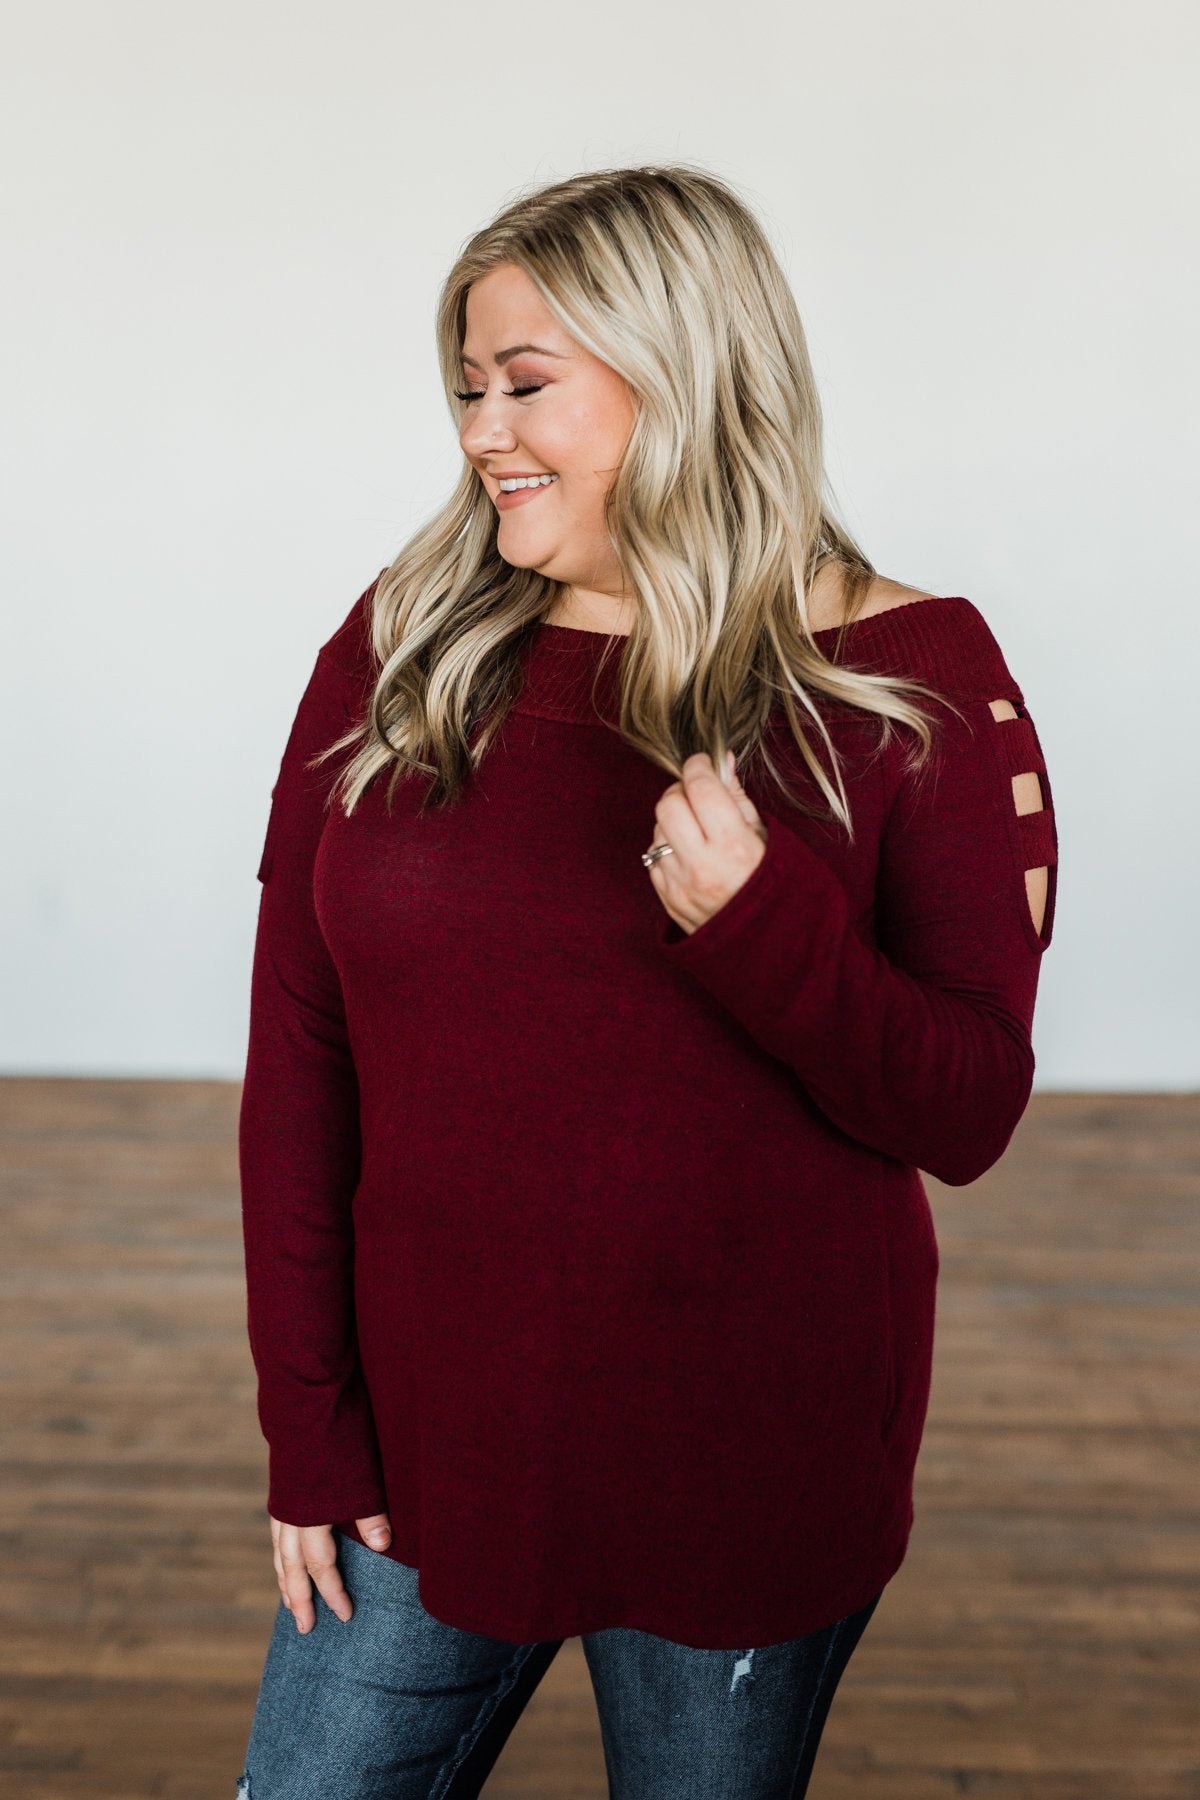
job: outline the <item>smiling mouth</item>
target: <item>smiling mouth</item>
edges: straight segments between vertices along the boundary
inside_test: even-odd
[[[521,509],[557,483],[522,478],[519,485],[515,482],[502,486],[494,497],[494,506],[499,512]]]

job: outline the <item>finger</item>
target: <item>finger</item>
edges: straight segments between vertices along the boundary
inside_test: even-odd
[[[756,831],[765,842],[767,834],[767,827],[754,803],[746,792],[737,772],[734,752],[730,749],[726,751],[725,767],[728,774],[730,791],[741,815]]]
[[[685,863],[699,859],[708,846],[744,823],[753,827],[760,836],[766,836],[755,809],[733,772],[731,784],[726,786],[708,753],[698,752],[686,759],[682,767],[683,778],[663,791],[655,808],[656,828],[652,844],[670,842],[675,854],[650,864],[650,873],[660,897],[665,897],[676,881],[684,879]],[[733,767],[733,752],[728,750],[722,769],[728,775]]]
[[[698,753],[683,764],[683,780],[661,794],[656,811],[659,837],[673,844],[684,859],[695,861],[709,848],[727,843],[739,836],[747,825],[764,836],[756,808],[740,786],[728,756],[722,767],[729,784],[722,780],[707,753]]]
[[[684,792],[706,838],[716,837],[729,826],[737,809],[732,789],[721,776],[707,753],[700,752],[688,757],[682,765],[681,776]]]
[[[733,795],[724,778],[728,768],[727,762],[720,771],[707,752],[697,752],[686,758],[681,767],[681,779],[667,787],[659,797],[658,807],[668,809],[673,829],[679,830],[676,820],[684,818],[683,833],[686,840],[688,833],[685,812],[690,813],[699,829],[691,834],[693,842],[698,844],[714,833],[706,827],[718,827],[722,821],[728,826],[730,810],[733,806]]]
[[[343,1581],[336,1557],[336,1550],[331,1531],[324,1527],[324,1535],[314,1543],[315,1531],[310,1533],[307,1561],[308,1570],[318,1591],[331,1611],[345,1623],[353,1614],[353,1606]]]
[[[290,1601],[286,1592],[284,1569],[280,1549],[280,1538],[281,1526],[279,1521],[268,1514],[272,1547],[272,1559],[278,1585],[283,1603],[290,1608]]]
[[[303,1550],[300,1528],[284,1527],[280,1540],[280,1553],[282,1569],[282,1592],[284,1601],[292,1615],[298,1631],[303,1634],[311,1631],[315,1623],[315,1608],[313,1603],[311,1582]]]
[[[748,798],[738,801],[738,810],[744,822],[758,832],[760,836],[764,835],[765,829],[754,805]]]
[[[392,1534],[389,1517],[386,1513],[355,1520],[359,1531],[371,1547],[378,1549],[386,1549],[391,1542]]]
[[[677,859],[693,860],[703,854],[708,842],[700,822],[684,789],[678,784],[661,794],[655,808],[655,828],[650,847],[667,842],[672,846],[673,855],[660,859],[650,866],[652,872],[668,862],[677,863]]]

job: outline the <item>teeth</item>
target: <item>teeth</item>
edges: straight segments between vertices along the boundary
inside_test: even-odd
[[[530,478],[516,478],[500,480],[499,485],[501,491],[510,492],[529,487],[543,486],[548,485],[557,479],[557,475],[544,475]]]

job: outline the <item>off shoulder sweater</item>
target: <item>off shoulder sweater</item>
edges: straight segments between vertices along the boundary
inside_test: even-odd
[[[604,634],[539,623],[522,649],[523,690],[457,806],[421,817],[414,777],[398,783],[390,815],[377,779],[351,817],[325,803],[338,763],[305,764],[360,715],[374,682],[368,629],[374,582],[319,651],[282,757],[266,828],[239,1137],[249,1333],[268,1459],[267,1509],[279,1520],[358,1534],[355,1519],[387,1511],[394,1558],[418,1569],[421,1603],[443,1623],[520,1644],[624,1625],[700,1648],[743,1648],[798,1638],[868,1603],[902,1564],[913,1524],[913,1478],[930,1392],[939,1247],[921,1171],[957,1187],[975,1181],[1003,1155],[1032,1091],[1034,996],[1055,913],[1059,836],[1036,725],[987,621],[965,596],[933,596],[817,636],[844,666],[924,679],[958,709],[937,706],[934,763],[906,773],[904,734],[880,752],[877,719],[842,707],[830,717],[856,830],[798,813],[769,779],[738,771],[768,828],[764,856],[734,895],[689,935],[666,914],[642,862],[667,776],[614,731],[620,663]],[[1041,930],[1031,914],[1024,871],[1050,870]],[[1013,776],[1038,773],[1042,807],[1018,811]],[[793,745],[793,791],[821,797]]]

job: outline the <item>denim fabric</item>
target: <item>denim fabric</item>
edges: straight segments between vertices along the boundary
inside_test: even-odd
[[[344,1624],[315,1592],[316,1626],[301,1636],[281,1600],[270,1642],[236,1800],[461,1800],[479,1794],[517,1720],[563,1640],[516,1644],[453,1628],[433,1619],[418,1601],[417,1572],[337,1532],[337,1559],[355,1611]],[[743,1651],[694,1649],[637,1629],[609,1628],[581,1637],[594,1689],[612,1800],[799,1800],[805,1795],[823,1726],[840,1677],[881,1596],[866,1607],[803,1639]]]

